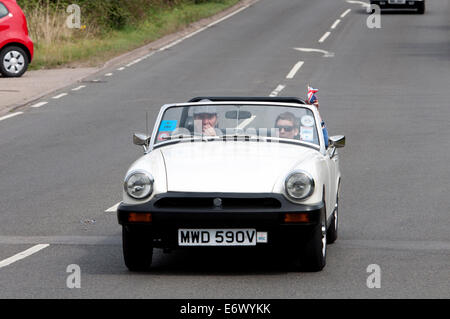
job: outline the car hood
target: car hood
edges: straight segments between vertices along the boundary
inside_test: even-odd
[[[167,190],[177,192],[235,192],[256,193],[273,192],[274,186],[279,179],[284,178],[294,168],[298,168],[299,164],[307,159],[318,155],[318,151],[304,146],[282,143],[252,142],[226,142],[216,141],[212,142],[180,143],[160,148],[165,163],[167,180]]]

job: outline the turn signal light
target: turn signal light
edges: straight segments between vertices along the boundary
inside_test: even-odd
[[[152,214],[150,213],[129,213],[128,220],[130,222],[152,222]]]
[[[298,223],[303,222],[305,223],[310,222],[310,219],[308,214],[306,213],[286,213],[285,215],[284,222],[289,223]]]

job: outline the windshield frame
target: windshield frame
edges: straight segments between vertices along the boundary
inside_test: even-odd
[[[266,106],[293,107],[307,109],[312,112],[315,120],[315,128],[317,132],[319,145],[316,144],[298,140],[291,140],[282,138],[270,137],[263,137],[270,141],[276,141],[281,143],[285,143],[302,146],[306,146],[317,150],[324,154],[326,151],[324,145],[324,139],[322,130],[320,128],[320,116],[315,106],[305,104],[301,104],[278,102],[261,102],[241,101],[214,102],[209,101],[207,102],[193,102],[187,103],[167,104],[162,106],[156,120],[151,137],[149,147],[147,152],[150,152],[156,148],[181,142],[192,141],[195,136],[183,139],[170,140],[162,142],[156,143],[157,133],[164,114],[169,108],[178,107],[209,105],[230,105],[234,106],[239,105],[253,105],[262,107]],[[223,141],[228,142],[234,141],[231,139],[223,139],[218,137],[214,138],[210,136],[198,136],[200,140]],[[262,138],[255,137],[254,140],[261,140]],[[244,139],[241,138],[236,141],[241,141]]]

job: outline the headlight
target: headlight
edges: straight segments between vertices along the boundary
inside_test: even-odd
[[[285,185],[286,192],[288,196],[296,200],[300,200],[304,199],[308,197],[313,193],[314,189],[314,181],[312,177],[308,173],[300,171],[296,171],[291,174],[286,178]]]
[[[138,172],[134,172],[128,175],[125,180],[124,187],[126,193],[133,198],[138,199],[143,199],[147,197],[152,193],[153,189],[153,183],[154,181],[152,176],[144,172]]]

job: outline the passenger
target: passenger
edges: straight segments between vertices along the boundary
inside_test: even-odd
[[[277,118],[275,122],[275,127],[277,130],[278,137],[282,138],[286,138],[293,139],[299,134],[299,130],[298,125],[296,125],[297,121],[295,115],[289,112],[285,112],[285,113],[280,114]]]
[[[203,105],[194,108],[194,127],[195,133],[200,133],[200,130],[202,135],[212,136],[216,136],[222,134],[218,128],[217,130],[218,122],[217,111],[215,106],[207,105]]]

